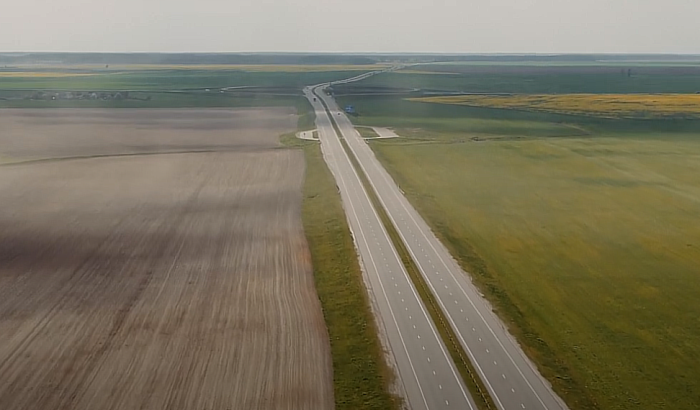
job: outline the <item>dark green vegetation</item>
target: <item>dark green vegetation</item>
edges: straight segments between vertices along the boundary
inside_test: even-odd
[[[277,53],[137,53],[0,53],[0,64],[39,64],[43,63],[54,64],[166,64],[266,64],[274,65],[289,64],[371,64],[378,60],[368,56],[340,54]]]
[[[150,101],[131,100],[91,101],[42,101],[20,100],[0,101],[0,108],[182,108],[205,107],[267,107],[296,106],[305,102],[303,96],[258,94],[250,95],[187,93],[150,93],[142,95],[151,97]],[[138,96],[138,92],[131,94]]]
[[[457,64],[445,65],[422,65],[409,68],[407,73],[397,72],[375,76],[356,84],[335,87],[339,92],[348,93],[353,91],[353,87],[361,87],[365,89],[372,86],[405,89],[419,89],[432,92],[497,93],[552,94],[565,93],[693,93],[700,92],[700,63],[696,65],[666,67],[633,65],[629,66],[582,66],[578,65],[564,66],[472,65]],[[417,71],[427,72],[422,74]]]
[[[355,124],[367,126],[388,126],[401,129],[400,135],[414,138],[414,143],[418,140],[425,142],[434,140],[459,142],[476,138],[503,138],[518,139],[538,137],[564,137],[613,134],[635,136],[642,135],[646,138],[654,138],[667,134],[683,134],[692,135],[700,132],[700,120],[614,120],[591,117],[473,107],[444,105],[407,101],[400,97],[392,96],[340,96],[336,98],[340,105],[350,104],[355,105],[358,115],[351,118]]]
[[[297,72],[279,71],[249,71],[234,69],[171,69],[103,70],[79,70],[92,75],[63,77],[32,77],[30,72],[27,77],[0,77],[0,90],[23,89],[88,91],[101,90],[125,90],[156,91],[178,90],[185,91],[202,91],[208,87],[215,92],[224,87],[274,87],[288,89],[300,89],[304,86],[356,75],[356,71],[301,71]]]
[[[653,120],[615,120],[491,109],[432,105],[404,101],[396,97],[339,97],[339,105],[353,104],[360,115],[352,120],[359,124],[392,127],[405,139],[372,141],[370,145],[415,206],[494,305],[528,353],[572,409],[640,409],[657,408],[694,409],[700,401],[700,305],[696,299],[700,289],[700,227],[695,223],[700,217],[700,121]],[[588,89],[581,79],[585,91],[605,82],[593,79]],[[573,92],[567,85],[561,92]]]
[[[334,372],[334,389],[336,408],[340,410],[371,409],[398,409],[401,401],[387,392],[394,376],[385,361],[354,246],[333,177],[324,162],[318,143],[299,140],[287,135],[282,141],[287,145],[297,146],[304,150],[306,161],[306,177],[304,186],[303,219],[306,236],[310,247],[317,291],[321,302],[330,338]]]
[[[52,77],[0,77],[0,108],[153,108],[278,106],[296,105],[303,99],[301,89],[307,85],[355,75],[356,71],[287,72],[283,71],[257,72],[217,69],[162,69],[144,70],[138,69],[133,71],[100,73],[90,76]],[[28,99],[42,92],[46,94],[86,91],[99,93],[106,90],[128,92],[129,99],[91,100],[63,99],[53,100],[49,97],[43,100]],[[220,90],[227,87],[235,87],[230,89]]]

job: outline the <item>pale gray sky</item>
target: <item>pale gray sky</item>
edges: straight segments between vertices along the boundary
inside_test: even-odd
[[[2,0],[0,7],[0,51],[100,51],[105,52],[176,51],[223,52],[267,51],[336,52],[458,52],[473,53],[496,52],[547,52],[700,53],[700,0],[244,0]]]

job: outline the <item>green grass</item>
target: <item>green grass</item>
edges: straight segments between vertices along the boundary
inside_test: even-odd
[[[304,96],[255,94],[245,96],[214,93],[209,94],[201,93],[184,93],[180,94],[170,93],[150,93],[151,101],[126,100],[118,101],[114,100],[110,101],[82,101],[70,100],[48,101],[14,100],[0,101],[0,108],[166,108],[245,107],[261,107],[296,106],[304,100]],[[133,94],[140,97],[138,93]]]
[[[104,73],[97,71],[98,75],[81,77],[47,78],[20,77],[14,78],[0,78],[0,89],[4,90],[19,89],[45,89],[90,90],[175,90],[200,88],[217,88],[234,86],[289,87],[300,89],[305,85],[319,83],[352,76],[358,74],[354,71],[300,72],[252,72],[236,70],[154,69],[156,70],[138,70]]]
[[[319,145],[314,142],[297,140],[296,144],[304,150],[306,161],[306,178],[304,186],[303,212],[302,216],[306,235],[310,247],[317,291],[321,302],[330,338],[334,372],[334,391],[337,410],[375,409],[399,409],[400,400],[389,393],[389,387],[393,379],[393,374],[386,364],[362,276],[354,246],[333,177],[323,161]]]
[[[543,113],[525,113],[512,111],[436,104],[408,101],[395,97],[342,96],[337,98],[339,105],[354,104],[359,114],[351,119],[355,124],[363,126],[391,126],[400,130],[399,135],[429,140],[453,135],[463,140],[467,129],[473,135],[520,136],[525,135],[545,137],[581,135],[587,133],[568,124],[572,119],[565,116],[555,116]]]
[[[380,136],[371,128],[367,127],[366,127],[356,127],[356,129],[363,139],[364,138],[376,138]]]
[[[410,199],[510,325],[513,332],[572,409],[638,409],[659,408],[694,409],[700,400],[700,284],[698,268],[700,259],[700,209],[700,142],[668,136],[666,140],[600,137],[543,139],[456,144],[405,145],[390,141],[372,142],[373,148]]]
[[[356,75],[357,71],[297,72],[248,72],[235,70],[155,69],[104,73],[98,75],[82,77],[40,78],[25,77],[11,78],[0,77],[0,108],[164,108],[187,107],[231,107],[288,105],[297,96],[302,99],[301,89],[306,85],[324,82]],[[119,101],[62,100],[54,101],[35,101],[22,99],[32,95],[35,90],[50,91],[55,90],[80,91],[129,90],[132,97],[144,98],[151,97],[150,101],[127,100]],[[223,94],[218,92],[221,87],[257,87],[249,90],[242,89],[229,91]]]
[[[575,116],[464,107],[432,107],[394,97],[340,96],[339,105],[354,104],[360,116],[352,118],[357,125],[390,126],[406,139],[370,141],[370,145],[412,202],[495,307],[529,355],[572,409],[695,409],[700,401],[700,270],[700,154],[700,121],[687,120],[610,120]]]
[[[694,93],[700,91],[700,67],[644,67],[633,63],[626,67],[608,67],[604,66],[582,67],[573,66],[565,67],[502,66],[428,65],[409,68],[411,70],[422,69],[433,72],[442,71],[447,74],[409,74],[398,72],[385,73],[368,78],[360,82],[335,87],[349,90],[356,86],[363,87],[376,86],[401,88],[417,88],[426,90],[480,93],[515,93],[538,94],[579,93]],[[632,68],[632,77],[626,76],[626,68]]]
[[[405,100],[399,97],[373,96],[339,96],[337,100],[340,106],[353,104],[359,114],[350,118],[356,125],[367,126],[389,126],[395,128],[400,136],[427,141],[463,141],[478,137],[492,138],[496,137],[521,138],[572,137],[594,135],[628,135],[636,138],[642,135],[651,138],[657,138],[669,134],[686,134],[691,137],[700,133],[700,120],[643,120],[609,119],[547,113],[423,103]],[[403,141],[399,143],[411,143],[411,141]]]

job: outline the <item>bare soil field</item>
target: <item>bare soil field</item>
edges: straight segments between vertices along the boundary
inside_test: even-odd
[[[65,157],[155,153],[162,152],[215,151],[233,150],[240,152],[275,147],[280,134],[295,128],[297,116],[293,109],[278,108],[252,109],[20,109],[0,109],[0,155],[17,160]]]
[[[81,124],[80,113],[40,115],[36,122],[28,120],[35,113],[0,114],[2,123],[24,121],[31,125],[11,131],[15,138],[24,138],[26,145],[15,143],[10,154],[27,153],[46,158],[54,148],[66,156],[105,155],[150,147],[187,148],[211,144],[228,152],[174,153],[65,160],[0,166],[0,326],[0,406],[3,410],[36,409],[165,409],[200,410],[239,409],[325,409],[333,407],[332,365],[328,337],[314,283],[308,249],[300,218],[303,153],[275,148],[278,133],[292,128],[296,120],[281,110],[232,111],[230,120],[220,111],[184,111],[146,115],[147,111],[128,111],[99,112]],[[213,116],[217,124],[208,130],[195,125]],[[110,129],[107,133],[84,134],[85,129]],[[50,125],[50,116],[62,118],[55,127]],[[54,145],[41,148],[42,139]],[[2,132],[3,145],[11,137]]]

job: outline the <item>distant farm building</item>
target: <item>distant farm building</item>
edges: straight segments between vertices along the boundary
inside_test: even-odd
[[[349,114],[353,114],[355,113],[355,109],[354,106],[350,105],[347,105],[345,108],[345,112]]]

